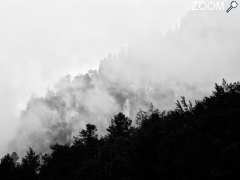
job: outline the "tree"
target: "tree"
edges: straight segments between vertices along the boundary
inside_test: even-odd
[[[115,138],[116,137],[125,137],[129,136],[130,132],[131,126],[132,121],[128,118],[122,113],[118,113],[120,114],[115,115],[113,119],[111,120],[111,124],[107,129],[107,130],[109,133],[109,137]]]
[[[37,179],[38,174],[40,166],[40,156],[34,152],[35,151],[31,148],[30,147],[26,155],[22,160],[21,169],[22,169],[23,177],[27,179]]]
[[[10,180],[14,179],[18,179],[16,178],[17,174],[17,169],[16,164],[14,160],[10,155],[11,154],[8,154],[4,156],[1,160],[0,168],[0,172],[1,178],[8,180],[9,178],[9,180],[12,179]]]
[[[72,144],[76,144],[81,143],[88,145],[86,144],[90,144],[96,141],[98,137],[96,133],[97,131],[97,130],[96,126],[91,124],[87,124],[86,126],[86,130],[84,129],[80,131],[79,136],[74,138],[74,143]]]
[[[217,85],[213,95],[195,103],[187,102],[183,96],[178,102],[175,110],[160,113],[159,111],[152,108],[147,112],[141,111],[138,113],[137,118],[139,127],[135,129],[131,124],[132,121],[122,113],[117,114],[112,118],[110,126],[107,128],[108,134],[98,139],[96,126],[91,124],[87,124],[85,129],[81,130],[78,137],[75,137],[73,144],[58,144],[51,146],[51,153],[41,156],[41,167],[39,170],[39,156],[30,148],[26,155],[23,159],[21,164],[17,163],[18,157],[16,153],[8,154],[2,158],[0,165],[0,174],[2,179],[7,180],[61,180],[70,179],[93,180],[106,179],[123,180],[136,179],[140,180],[145,179],[177,179],[181,180],[222,179],[231,179],[239,177],[240,147],[240,82],[228,84],[225,80],[222,85]]]
[[[140,127],[142,126],[142,122],[143,124],[144,122],[148,117],[147,112],[146,112],[142,110],[141,110],[137,113],[136,118],[136,124],[139,128]]]

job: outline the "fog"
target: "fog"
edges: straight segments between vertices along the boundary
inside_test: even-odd
[[[238,80],[239,74],[238,69],[239,65],[238,58],[239,26],[237,22],[239,11],[228,15],[223,11],[215,12],[190,11],[191,1],[135,1],[109,1],[43,1],[39,2],[27,0],[25,1],[7,1],[1,2],[0,56],[1,72],[0,81],[2,85],[0,96],[2,100],[0,106],[2,110],[0,114],[1,132],[0,130],[1,151],[10,150],[21,152],[28,146],[32,146],[39,151],[46,151],[49,144],[57,142],[62,143],[68,142],[73,134],[88,122],[96,123],[102,134],[112,115],[119,111],[123,111],[128,115],[133,117],[137,110],[148,107],[150,102],[160,109],[166,109],[174,107],[175,100],[180,96],[184,95],[191,99],[199,98],[211,92],[211,88],[214,82],[218,82],[223,78],[230,80]],[[64,77],[67,73],[73,76]],[[96,70],[88,72],[89,68]]]

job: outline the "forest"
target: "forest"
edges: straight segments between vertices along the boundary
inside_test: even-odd
[[[187,101],[185,97],[181,97],[176,103],[176,108],[170,111],[163,111],[152,108],[147,111],[138,111],[135,121],[130,119],[120,112],[113,117],[107,129],[107,134],[103,136],[98,135],[96,126],[93,124],[87,124],[85,129],[79,129],[79,136],[73,137],[72,143],[66,144],[52,144],[50,153],[42,154],[38,154],[30,147],[25,156],[20,159],[16,152],[10,153],[3,156],[0,163],[0,179],[9,180],[122,180],[135,180],[158,179],[167,180],[171,179],[178,180],[227,179],[239,178],[240,164],[240,82],[228,83],[224,79],[221,85],[215,83],[215,87],[211,95],[195,102]]]

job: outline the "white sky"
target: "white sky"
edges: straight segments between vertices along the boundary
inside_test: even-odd
[[[144,38],[151,34],[163,33],[172,28],[174,24],[180,20],[183,15],[187,12],[187,7],[191,6],[190,0],[94,0],[0,0],[0,82],[1,86],[0,91],[0,151],[2,146],[10,137],[18,123],[17,117],[26,104],[27,100],[34,94],[41,95],[59,79],[66,74],[74,74],[85,72],[91,68],[97,68],[99,61],[109,53],[114,52],[127,45],[135,42],[139,37]]]

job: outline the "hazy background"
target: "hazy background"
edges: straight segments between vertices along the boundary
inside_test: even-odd
[[[240,10],[236,8],[229,16],[223,11],[204,12],[200,11],[190,11],[192,1],[188,0],[181,1],[175,0],[86,0],[44,0],[40,1],[30,0],[9,0],[0,2],[0,81],[1,85],[0,94],[0,152],[6,151],[6,144],[20,132],[19,128],[26,133],[23,135],[19,134],[19,144],[25,141],[29,143],[23,145],[31,145],[32,140],[27,137],[40,127],[48,129],[50,124],[41,122],[46,119],[45,112],[50,120],[60,119],[65,122],[69,122],[68,116],[62,119],[58,114],[60,110],[49,111],[49,103],[56,95],[45,96],[47,90],[55,88],[57,96],[66,97],[69,93],[69,88],[79,97],[85,87],[81,85],[83,80],[67,81],[65,85],[60,79],[67,74],[74,75],[85,73],[90,69],[98,69],[90,79],[96,88],[88,93],[91,98],[91,92],[96,100],[85,104],[90,109],[83,118],[89,118],[90,112],[96,116],[100,112],[101,117],[129,107],[134,107],[137,98],[143,97],[139,90],[152,93],[149,97],[142,98],[140,105],[146,101],[163,100],[157,107],[169,107],[174,104],[174,100],[181,95],[186,95],[190,98],[199,97],[209,92],[213,82],[220,81],[222,77],[231,80],[238,80],[239,74],[239,34],[240,26],[238,22]],[[107,108],[113,105],[120,105],[108,111],[99,108],[102,104],[96,105],[95,101],[99,101],[98,97],[103,97],[102,101]],[[71,104],[65,112],[76,113]],[[123,98],[123,104],[120,103],[119,92]],[[35,105],[39,101],[39,97],[43,97],[39,106]],[[39,107],[42,111],[30,108]],[[107,56],[112,53],[118,57]],[[137,92],[138,96],[130,96]],[[38,135],[46,135],[42,131]],[[25,114],[21,115],[22,110],[25,110]],[[126,89],[127,95],[122,94]],[[69,101],[63,98],[65,103]],[[99,67],[100,61],[104,59]],[[79,92],[75,87],[80,88]]]

